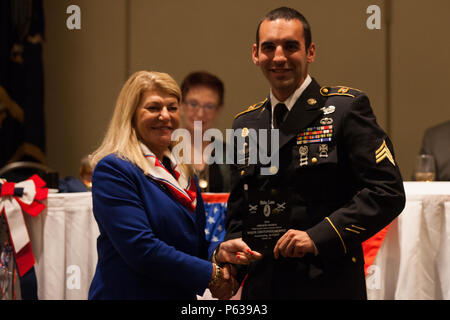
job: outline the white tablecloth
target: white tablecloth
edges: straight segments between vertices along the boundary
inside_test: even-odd
[[[96,240],[99,234],[98,227],[92,213],[92,200],[90,192],[81,193],[49,194],[47,201],[47,208],[36,218],[25,214],[31,240],[33,252],[36,260],[35,268],[38,285],[38,298],[42,300],[72,300],[87,299],[89,286],[95,271],[97,259]]]
[[[450,299],[450,182],[405,182],[407,201],[404,211],[391,225],[381,248],[367,276],[368,299]],[[97,261],[96,240],[99,233],[97,225],[92,214],[92,206],[91,193],[72,193],[70,194],[50,194],[48,198],[47,209],[34,219],[25,214],[36,260],[36,271],[38,283],[38,299],[86,299]]]
[[[385,239],[367,276],[368,298],[374,300],[393,300],[418,299],[422,300],[435,299],[450,299],[450,182],[405,182],[405,188],[407,201],[405,208],[399,217],[393,221],[386,235]]]

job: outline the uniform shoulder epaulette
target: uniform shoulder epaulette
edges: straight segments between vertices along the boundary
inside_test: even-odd
[[[235,119],[244,114],[249,112],[257,110],[262,107],[267,100],[267,97],[266,99],[260,102],[250,106],[244,111],[241,112],[236,115],[235,115],[234,119]]]
[[[320,89],[321,96],[347,96],[355,98],[361,91],[357,89],[352,88],[345,86],[325,86]]]

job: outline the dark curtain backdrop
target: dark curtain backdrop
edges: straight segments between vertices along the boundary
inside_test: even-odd
[[[0,0],[0,168],[8,163],[16,161],[31,161],[46,164],[45,152],[44,95],[42,50],[44,38],[44,20],[42,0]],[[25,300],[37,300],[37,285],[34,267],[20,278],[21,298]],[[0,250],[5,250],[8,246],[1,243]],[[9,281],[14,284],[14,275]],[[15,299],[15,294],[8,298]]]
[[[12,161],[32,161],[45,163],[45,139],[43,73],[42,50],[44,38],[44,20],[42,0],[1,0],[0,5],[0,168]]]

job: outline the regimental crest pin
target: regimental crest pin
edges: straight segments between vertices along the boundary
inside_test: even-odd
[[[317,100],[313,98],[311,98],[307,100],[307,103],[311,106],[315,105],[316,103],[317,105]]]

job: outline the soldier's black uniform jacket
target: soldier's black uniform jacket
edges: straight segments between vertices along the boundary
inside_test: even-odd
[[[367,96],[358,90],[345,87],[321,87],[314,79],[298,99],[280,128],[279,150],[270,150],[279,153],[279,171],[273,175],[260,175],[261,164],[231,165],[231,191],[228,203],[226,226],[227,230],[226,239],[242,237],[243,221],[249,213],[248,195],[252,192],[277,192],[286,196],[291,212],[289,228],[306,231],[317,247],[319,255],[309,254],[302,258],[280,258],[275,260],[272,253],[267,254],[260,260],[252,263],[244,270],[247,275],[242,293],[242,299],[366,299],[363,250],[361,244],[388,224],[403,210],[405,203],[403,183],[394,155],[392,143],[377,123]],[[249,108],[235,117],[232,129],[271,129],[271,110],[270,99]],[[259,144],[258,148],[268,148],[268,146]]]

